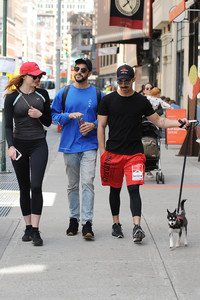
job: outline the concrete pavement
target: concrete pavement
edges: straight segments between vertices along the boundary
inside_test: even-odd
[[[162,170],[165,176],[165,184],[156,184],[155,178],[146,178],[146,183],[141,189],[143,204],[142,226],[147,236],[141,245],[134,244],[132,238],[132,220],[129,208],[129,199],[125,184],[121,194],[121,221],[125,239],[112,239],[111,234],[112,221],[108,201],[109,187],[101,187],[99,172],[99,157],[97,165],[95,184],[95,202],[94,223],[93,227],[95,235],[95,241],[86,241],[81,238],[81,227],[78,235],[73,237],[66,236],[66,229],[68,225],[68,206],[66,192],[67,181],[62,154],[57,152],[59,137],[54,126],[49,129],[52,140],[49,162],[43,186],[44,196],[44,206],[40,229],[44,243],[44,247],[34,247],[31,242],[25,243],[21,241],[24,227],[18,202],[18,195],[15,190],[15,204],[8,216],[0,218],[0,299],[27,299],[31,300],[36,298],[44,300],[49,299],[105,300],[110,299],[122,300],[143,299],[153,300],[162,299],[190,299],[195,300],[200,298],[199,272],[200,266],[200,237],[199,233],[200,221],[199,215],[200,207],[199,195],[200,191],[200,164],[195,156],[187,158],[183,197],[188,199],[185,205],[188,221],[188,246],[170,250],[166,214],[167,209],[174,210],[177,206],[183,161],[183,157],[177,157],[178,147],[171,147],[167,150],[162,144],[161,149],[161,156]]]

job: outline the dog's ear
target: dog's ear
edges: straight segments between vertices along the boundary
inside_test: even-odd
[[[174,212],[176,215],[177,212],[175,208]]]
[[[170,213],[168,209],[167,210],[168,215]]]

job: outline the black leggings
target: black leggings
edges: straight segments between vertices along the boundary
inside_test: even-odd
[[[127,187],[128,189],[129,194],[130,198],[130,207],[133,218],[135,216],[141,216],[141,199],[139,191],[139,185],[131,185]],[[121,188],[116,188],[110,187],[110,192],[109,199],[111,211],[113,216],[119,215],[120,207],[120,194]]]
[[[31,214],[41,215],[43,204],[42,188],[42,184],[47,163],[48,157],[48,147],[45,139],[31,140],[24,140],[14,139],[14,147],[22,153],[22,157],[18,161],[12,160],[13,165],[15,170],[19,186],[20,192],[20,206],[22,211],[23,217]],[[29,195],[31,190],[31,196]]]

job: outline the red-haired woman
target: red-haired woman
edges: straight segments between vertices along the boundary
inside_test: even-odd
[[[40,82],[41,77],[46,74],[44,71],[40,70],[37,64],[33,62],[26,62],[21,66],[19,75],[10,80],[6,87],[7,91],[4,104],[5,118],[5,125],[6,137],[8,145],[8,154],[11,159],[18,181],[20,192],[20,205],[26,226],[25,232],[22,238],[23,242],[32,241],[35,246],[42,246],[43,242],[39,230],[39,224],[43,206],[42,185],[44,175],[48,158],[48,150],[45,132],[43,125],[47,126],[51,126],[51,120],[50,101],[49,96],[46,90],[37,88]]]

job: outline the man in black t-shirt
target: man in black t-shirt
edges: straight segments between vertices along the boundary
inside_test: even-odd
[[[106,185],[110,186],[110,191],[109,200],[113,219],[112,236],[116,238],[123,238],[123,233],[119,219],[120,201],[120,193],[124,175],[125,173],[127,185],[130,198],[130,206],[134,224],[133,233],[133,241],[137,243],[141,241],[146,236],[140,225],[141,217],[141,200],[138,186],[144,183],[145,165],[146,158],[145,157],[141,140],[142,136],[142,117],[144,116],[158,127],[164,128],[181,126],[185,128],[189,123],[187,119],[177,120],[172,120],[160,117],[153,109],[150,103],[145,96],[141,95],[133,90],[132,85],[135,80],[134,70],[128,65],[123,65],[117,69],[117,77],[119,90],[104,96],[100,104],[98,112],[98,139],[101,158],[101,175],[102,185]],[[107,123],[109,127],[109,135],[105,145],[105,130]]]

